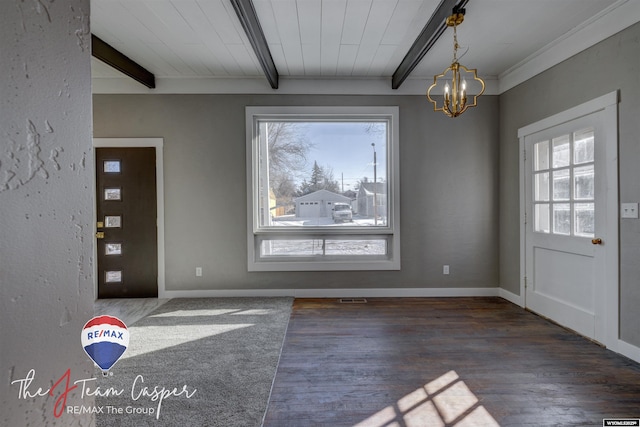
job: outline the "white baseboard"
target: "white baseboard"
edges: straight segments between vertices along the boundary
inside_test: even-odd
[[[502,288],[499,288],[499,296],[521,307],[524,307],[524,298],[521,296],[515,294]]]
[[[477,297],[500,296],[499,288],[493,288],[367,288],[313,289],[241,289],[219,290],[207,290],[161,291],[158,298],[190,298],[225,297],[279,297],[318,298],[377,297]]]
[[[612,350],[637,362],[640,363],[640,348],[619,339],[617,343],[617,348]]]

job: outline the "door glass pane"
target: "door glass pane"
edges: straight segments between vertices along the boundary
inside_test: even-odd
[[[109,188],[105,189],[104,194],[105,200],[121,200],[121,189],[119,188]]]
[[[574,133],[574,163],[577,164],[585,163],[594,161],[594,133],[593,129],[589,129],[580,131]]]
[[[122,253],[122,247],[121,243],[108,243],[106,244],[105,245],[105,255],[121,255]]]
[[[549,141],[544,141],[534,144],[534,170],[537,171],[549,169]]]
[[[104,172],[107,173],[119,173],[121,172],[120,167],[120,161],[118,160],[105,160],[104,163]]]
[[[568,166],[570,163],[570,144],[569,135],[565,135],[560,137],[553,139],[553,155],[552,153],[553,161],[553,168],[556,168]]]
[[[574,198],[577,200],[594,200],[594,164],[582,167],[578,167],[574,169]]]
[[[534,214],[534,231],[538,232],[549,233],[550,231],[550,217],[549,213],[550,205],[548,204],[536,204]]]
[[[535,201],[549,201],[549,172],[540,173],[535,175],[535,179],[534,198]]]
[[[575,203],[574,208],[575,221],[574,219],[575,228],[574,232],[576,236],[587,237],[594,237],[595,233],[595,226],[594,203]]]
[[[553,233],[556,234],[569,235],[571,232],[571,225],[570,204],[566,203],[567,204],[553,204]]]
[[[562,170],[558,171],[553,171],[553,200],[560,201],[569,200],[570,196],[570,183],[569,178],[570,174],[569,170]]]
[[[117,228],[121,227],[121,217],[119,216],[105,216],[105,227],[108,228]]]
[[[105,282],[108,283],[117,283],[122,281],[122,271],[106,271],[105,274]]]

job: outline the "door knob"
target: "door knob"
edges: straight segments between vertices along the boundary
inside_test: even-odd
[[[103,239],[105,236],[104,232],[100,231],[98,233],[97,231],[95,235],[97,239]]]
[[[601,245],[603,242],[601,238],[595,238],[593,239],[592,240],[592,244],[597,245]]]

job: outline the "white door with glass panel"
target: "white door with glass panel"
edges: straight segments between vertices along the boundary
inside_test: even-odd
[[[598,112],[525,136],[525,210],[526,214],[525,257],[525,277],[526,307],[594,340],[602,340],[604,332],[603,319],[605,285],[606,239],[606,212],[603,194],[606,190],[603,134],[600,113]]]

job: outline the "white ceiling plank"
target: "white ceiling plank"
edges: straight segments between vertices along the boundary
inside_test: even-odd
[[[156,1],[152,0],[146,2],[148,7],[164,25],[168,29],[168,33],[173,37],[173,42],[190,43],[200,38],[198,36],[190,24],[186,22],[184,17],[176,8],[173,2],[169,1]],[[181,0],[178,2],[186,2],[191,3],[193,0]]]
[[[232,44],[227,46],[231,54],[243,72],[243,76],[260,76],[264,74],[259,70],[254,61],[254,56],[252,50],[250,54],[250,52],[244,44]]]
[[[215,70],[215,75],[230,75],[229,68],[233,69],[235,61],[229,61],[230,53],[226,46],[210,21],[197,2],[193,1],[177,1],[173,4],[179,12],[189,24],[197,35],[197,40],[207,48],[200,51],[204,57],[202,63],[206,65],[211,71]]]
[[[301,45],[300,32],[298,24],[298,17],[297,8],[295,0],[276,0],[271,2],[278,29],[283,50],[285,55],[289,70],[292,75],[296,75],[303,76],[305,71]]]
[[[298,23],[300,31],[300,36],[304,65],[304,71],[306,76],[321,75],[321,55],[322,49],[321,42],[322,14],[323,2],[311,2],[307,0],[297,0]]]
[[[341,44],[359,45],[362,40],[365,26],[368,18],[372,3],[372,0],[349,0],[346,7],[345,14],[344,23],[342,31]]]
[[[109,28],[111,32],[117,34],[121,43],[127,43],[132,40],[140,40],[146,43],[158,43],[158,38],[145,24],[132,14],[123,6],[122,2],[112,1],[114,2],[101,2],[101,10],[95,12],[107,13],[103,15],[92,16],[92,28],[95,21],[101,22],[103,26]],[[104,41],[116,43],[114,39]]]
[[[389,63],[385,72],[385,75],[393,75],[395,71],[413,44],[416,39],[421,33],[426,24],[437,8],[441,0],[423,0],[415,14],[413,19],[404,33],[404,37],[398,44],[397,49]],[[399,8],[403,5],[406,0],[400,0]],[[428,54],[432,57],[431,50]],[[415,72],[415,69],[412,73],[412,76]],[[388,36],[386,32],[384,36]]]
[[[197,74],[175,53],[171,47],[163,43],[157,44],[151,44],[147,45],[148,50],[158,56],[162,57],[164,61],[179,73],[179,75],[191,76],[192,77]]]
[[[270,0],[254,0],[253,2],[255,10],[266,40],[268,44],[281,44],[279,32]]]
[[[322,15],[326,2],[302,0],[297,0],[296,5],[297,5],[298,19],[300,31],[300,36],[301,44],[314,45],[320,47],[322,23]]]
[[[229,74],[222,65],[215,55],[214,56],[206,46],[201,44],[182,44],[173,49],[179,49],[180,53],[179,54],[180,58],[192,68],[196,72],[198,76],[228,76]]]
[[[225,44],[239,44],[244,42],[241,36],[233,22],[238,20],[235,12],[231,17],[229,14],[222,1],[223,0],[198,0],[197,2],[200,7],[212,24],[215,30]]]
[[[363,37],[354,66],[354,75],[363,76],[368,74],[369,67],[375,55],[393,13],[397,4],[397,0],[374,0],[364,32]]]
[[[337,67],[340,49],[340,43],[342,36],[342,31],[346,8],[346,0],[324,0],[322,4],[321,41],[321,75],[326,76],[335,76],[337,72]]]
[[[411,1],[405,0],[401,0],[392,15],[382,39],[381,44],[386,45],[399,45],[403,40],[408,30],[411,26],[422,4],[422,0],[415,0]]]
[[[319,42],[318,44],[302,44],[302,49],[304,64],[305,76],[317,76],[322,74],[321,59],[321,50]]]
[[[385,75],[384,72],[396,49],[396,46],[390,45],[380,45],[369,67],[367,74],[367,76],[372,77],[381,77]]]
[[[167,77],[169,76],[178,77],[182,74],[178,69],[174,67],[165,59],[164,55],[160,55],[146,44],[140,42],[133,44],[129,43],[125,46],[114,45],[114,47],[122,52],[126,46],[136,52],[131,58],[151,72],[157,77]]]
[[[353,72],[354,65],[358,50],[359,46],[350,44],[348,45],[343,44],[340,47],[337,70],[337,76],[351,76]]]
[[[158,2],[149,4],[145,1],[132,1],[130,2],[122,2],[124,8],[149,30],[153,33],[154,37],[162,41],[171,40],[175,42],[184,43],[189,41],[189,39],[165,24],[153,11],[153,7],[160,8],[166,7],[165,2]]]
[[[105,41],[108,39],[110,43],[124,43],[123,39],[119,37],[119,33],[115,31],[111,23],[114,19],[112,15],[114,13],[113,8],[107,8],[104,3],[96,2],[91,5],[91,32],[96,35],[100,34],[100,38]]]

